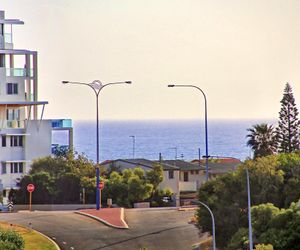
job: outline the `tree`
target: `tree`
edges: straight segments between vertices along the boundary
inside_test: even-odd
[[[253,216],[253,221],[260,227],[254,227],[254,235],[258,242],[259,243],[267,244],[271,244],[275,248],[273,249],[283,250],[287,249],[292,250],[298,250],[299,248],[300,236],[299,232],[300,224],[300,215],[299,211],[300,207],[300,200],[296,203],[292,203],[288,209],[281,209],[280,211],[271,204],[264,204],[252,208],[251,213]],[[259,213],[253,211],[255,210],[259,210]],[[268,219],[263,215],[267,215]]]
[[[265,123],[261,123],[263,124],[257,124],[250,128],[246,130],[250,132],[247,136],[249,139],[246,146],[250,146],[254,152],[254,158],[259,157],[265,156],[273,154],[277,151],[277,147],[276,132],[272,125],[269,125]]]
[[[287,153],[289,152],[293,152],[299,149],[299,129],[298,110],[296,106],[294,97],[292,92],[292,88],[288,82],[285,87],[283,97],[281,101],[281,109],[279,113],[279,119],[277,131],[277,135],[279,144],[279,152],[283,152]]]
[[[46,157],[35,160],[32,165],[30,172],[21,179],[20,185],[20,189],[16,191],[16,194],[13,201],[20,204],[28,203],[28,193],[26,188],[29,183],[33,183],[35,185],[35,189],[32,202],[36,204],[55,203],[80,203],[80,193],[83,187],[85,189],[86,201],[91,202],[95,202],[95,184],[90,183],[95,180],[95,169],[93,163],[87,159],[84,155],[79,155],[69,150],[67,153],[53,157]]]
[[[247,228],[248,224],[247,213],[247,201],[246,178],[245,168],[249,168],[249,172],[251,187],[251,201],[253,205],[262,203],[271,202],[279,206],[283,201],[282,192],[284,185],[284,172],[278,168],[279,163],[277,154],[272,156],[262,157],[252,160],[248,160],[239,166],[236,172],[226,174],[208,182],[201,186],[198,194],[199,200],[207,204],[213,212],[215,217],[217,242],[222,246],[226,246],[234,234],[242,227]],[[206,209],[202,209],[200,208],[197,213],[198,217],[198,222],[197,226],[204,231],[211,231],[211,223],[210,216]]]
[[[157,189],[159,185],[163,180],[163,169],[161,165],[157,163],[152,166],[153,168],[150,170],[146,172],[146,176],[149,181],[153,186],[153,191],[154,193]]]

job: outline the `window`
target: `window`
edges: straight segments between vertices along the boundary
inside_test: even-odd
[[[169,170],[168,172],[169,176],[169,179],[174,179],[174,171],[173,170]]]
[[[2,162],[1,168],[1,172],[2,174],[6,174],[7,172],[6,167],[6,163]]]
[[[11,136],[10,139],[10,143],[11,147],[23,147],[23,137],[21,136]]]
[[[192,171],[191,169],[191,175],[195,174],[194,173],[193,169]]]
[[[6,147],[6,136],[4,135],[1,136],[2,140],[2,147]]]
[[[0,54],[0,67],[5,67],[5,55],[4,54]]]
[[[188,176],[188,172],[186,170],[184,173],[184,182],[188,182],[189,181],[188,178],[189,180]]]
[[[195,173],[197,176],[199,174],[199,170],[196,170]]]
[[[18,94],[18,83],[7,83],[7,94],[10,95],[14,94]]]
[[[10,163],[11,173],[23,173],[24,171],[23,167],[23,163],[21,162],[18,162],[14,163]]]

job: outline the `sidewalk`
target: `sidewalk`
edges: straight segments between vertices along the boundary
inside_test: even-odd
[[[129,228],[127,224],[124,219],[124,208],[101,208],[100,210],[92,209],[87,209],[81,210],[74,212],[76,213],[87,216],[102,222],[103,223],[109,226],[116,228],[123,229],[127,229]]]

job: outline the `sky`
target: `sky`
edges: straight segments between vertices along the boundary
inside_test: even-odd
[[[0,0],[0,9],[6,11],[6,18],[18,18],[24,21],[26,25],[14,27],[14,48],[36,50],[39,56],[39,99],[50,101],[45,111],[45,118],[70,118],[76,120],[91,120],[95,118],[95,97],[89,88],[82,86],[61,84],[62,80],[85,82],[99,80],[104,83],[127,80],[131,80],[133,85],[114,85],[102,90],[100,98],[100,119],[130,119],[134,120],[147,119],[204,119],[204,100],[200,92],[192,88],[167,88],[167,84],[193,84],[201,88],[206,94],[208,102],[208,119],[277,119],[284,87],[287,81],[292,85],[298,108],[300,100],[300,0],[294,0],[184,0],[30,0]]]

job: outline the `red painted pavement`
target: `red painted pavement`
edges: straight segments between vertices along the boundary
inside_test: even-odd
[[[88,216],[92,216],[99,220],[108,225],[111,225],[112,227],[121,228],[128,228],[128,226],[124,220],[122,218],[122,208],[102,208],[99,210],[93,209],[89,209],[79,210],[78,212],[84,215]]]

